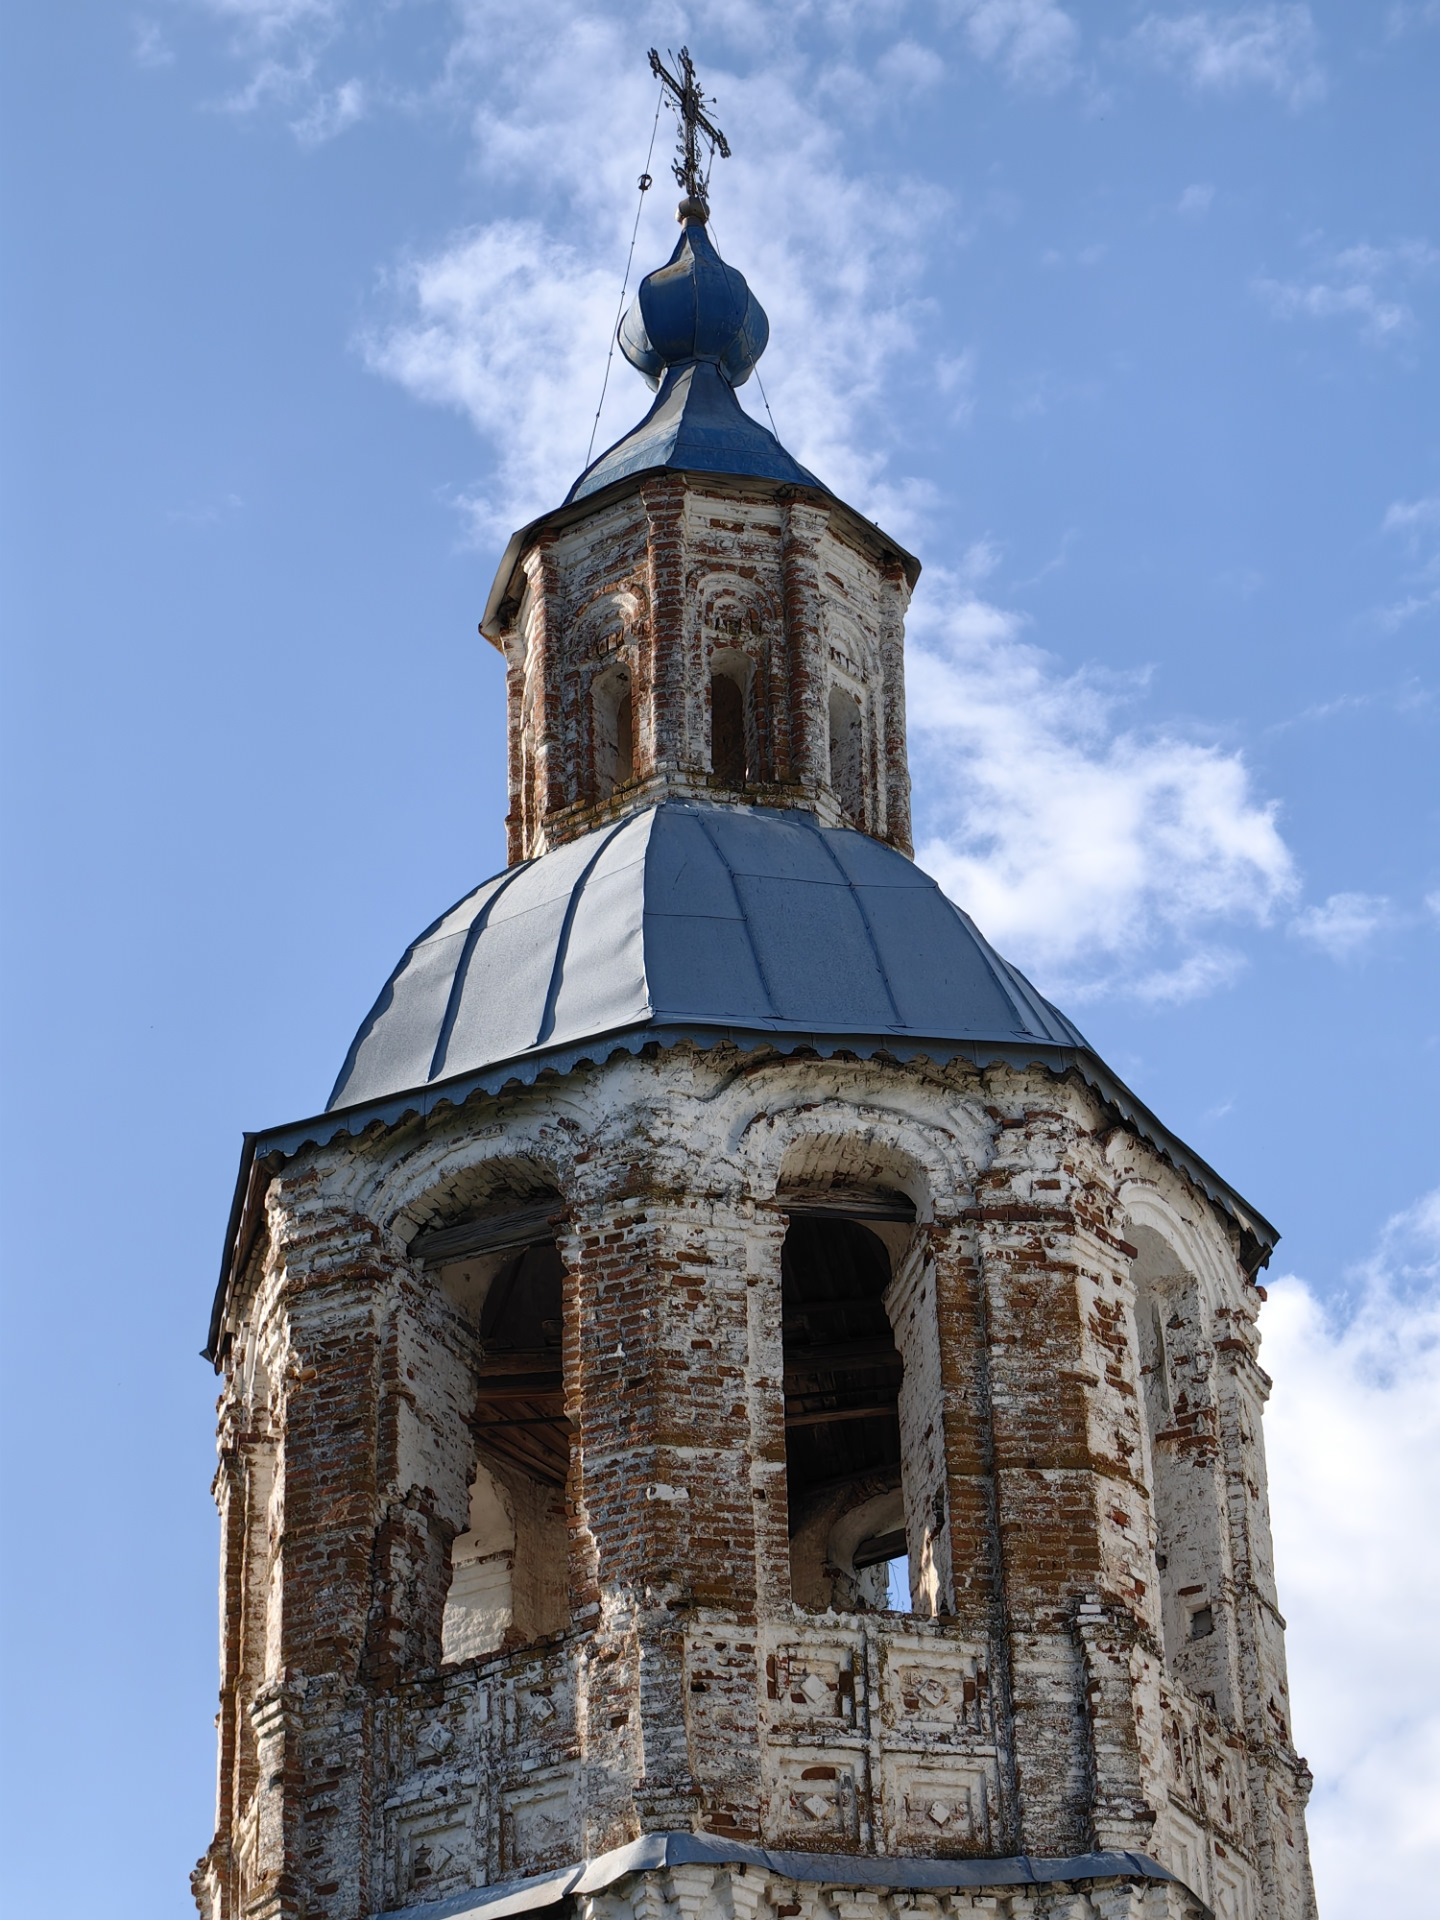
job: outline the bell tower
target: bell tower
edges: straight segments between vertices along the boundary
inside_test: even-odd
[[[1266,1500],[1257,1319],[1274,1228],[1156,1117],[911,859],[902,623],[919,564],[796,462],[737,402],[769,333],[764,311],[710,241],[697,142],[719,141],[686,53],[673,89],[682,123],[680,240],[621,322],[621,350],[656,391],[648,414],[508,546],[480,625],[506,661],[510,859],[408,947],[356,1035],[324,1112],[247,1136],[206,1349],[220,1376],[221,1676],[217,1832],[194,1877],[204,1920],[495,1920],[552,1909],[576,1920],[889,1920],[982,1913],[1020,1920],[1314,1920],[1303,1812],[1310,1778],[1293,1745]]]
[[[500,568],[481,629],[506,655],[510,776],[509,857],[526,860],[623,812],[674,796],[727,797],[769,807],[805,809],[829,825],[849,824],[910,853],[902,646],[904,612],[920,565],[878,529],[835,499],[736,403],[734,390],[748,379],[769,337],[766,317],[741,274],[720,259],[707,235],[704,203],[686,199],[671,261],[645,279],[619,330],[620,350],[658,392],[647,418],[582,473],[563,505],[514,536]]]

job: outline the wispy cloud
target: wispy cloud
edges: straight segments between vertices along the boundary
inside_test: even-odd
[[[601,383],[634,197],[635,134],[654,114],[654,88],[635,66],[632,27],[559,0],[533,7],[523,22],[492,0],[470,0],[463,41],[451,52],[454,85],[483,61],[486,82],[474,122],[480,170],[498,183],[522,177],[566,208],[567,243],[557,243],[537,221],[496,220],[471,229],[391,276],[391,318],[371,325],[362,343],[369,364],[425,400],[463,410],[491,445],[496,476],[470,495],[478,529],[488,538],[555,502],[580,470]],[[912,180],[860,177],[845,168],[842,136],[808,95],[803,64],[778,56],[749,80],[711,70],[737,157],[725,163],[713,235],[723,254],[751,278],[771,315],[775,342],[761,373],[780,434],[799,459],[905,539],[928,497],[924,488],[891,469],[895,427],[886,403],[898,378],[937,380],[961,418],[969,410],[973,362],[964,351],[926,360],[919,238],[952,203],[946,190]],[[617,362],[597,449],[640,416],[649,398],[629,368]],[[660,263],[674,240],[670,195],[658,184],[645,206],[637,273]],[[743,398],[762,413],[756,382]],[[907,73],[894,80],[898,99],[911,84]]]
[[[1213,201],[1215,188],[1209,183],[1194,183],[1185,188],[1178,199],[1176,210],[1183,216],[1189,218],[1199,218],[1208,212]]]
[[[1273,1281],[1262,1319],[1264,1364],[1276,1381],[1265,1428],[1282,1608],[1289,1622],[1288,1645],[1296,1740],[1316,1775],[1309,1820],[1321,1912],[1401,1913],[1413,1904],[1415,1886],[1434,1883],[1440,1862],[1440,1639],[1430,1630],[1440,1575],[1440,1532],[1427,1522],[1440,1508],[1440,1195],[1439,1188],[1388,1221],[1371,1256],[1350,1274],[1349,1296],[1338,1310],[1324,1305],[1311,1284],[1292,1276]]]
[[[1322,257],[1317,277],[1289,281],[1260,276],[1254,284],[1258,294],[1276,317],[1284,320],[1348,318],[1360,321],[1361,336],[1374,345],[1387,345],[1413,332],[1417,324],[1415,311],[1398,290],[1432,275],[1440,264],[1440,251],[1426,241],[1411,239],[1379,247],[1364,242]]]
[[[157,21],[149,18],[138,18],[132,22],[132,57],[138,66],[152,70],[174,65],[175,54]]]
[[[1320,101],[1326,93],[1326,79],[1319,61],[1317,31],[1308,5],[1266,5],[1227,12],[1195,10],[1179,14],[1149,14],[1129,36],[1128,49],[1135,58],[1166,72],[1179,73],[1196,92],[1233,93],[1252,87],[1267,88],[1294,110]]]
[[[978,597],[999,548],[981,540],[951,570],[929,569],[912,617],[912,734],[930,798],[923,857],[998,941],[1073,996],[1117,989],[1151,1001],[1182,1000],[1224,985],[1244,964],[1226,930],[1267,921],[1295,887],[1289,852],[1241,757],[1173,729],[1147,733],[1126,722],[1141,684],[1067,673],[1025,639],[1017,616]],[[398,265],[360,345],[369,366],[425,402],[458,410],[479,431],[490,473],[452,496],[486,545],[560,499],[583,465],[615,310],[637,167],[634,132],[654,114],[654,93],[633,58],[634,27],[569,0],[538,0],[522,20],[497,0],[465,0],[448,73],[454,100],[471,98],[478,173],[498,189],[519,183],[557,211],[553,228],[538,217],[487,220]],[[745,78],[713,64],[708,75],[737,155],[724,165],[716,243],[750,277],[771,313],[775,344],[761,371],[783,441],[832,487],[903,539],[914,540],[939,506],[929,486],[908,472],[893,430],[905,381],[921,381],[962,419],[971,405],[976,361],[966,350],[929,351],[919,240],[951,206],[937,186],[856,174],[778,9],[757,16],[769,57]],[[1056,8],[961,9],[978,55],[1021,69],[1043,43],[1074,48]],[[617,361],[597,448],[639,418],[649,396]],[[657,189],[645,205],[637,272],[658,263],[673,239],[667,195]],[[907,99],[920,69],[909,56],[873,83]]]
[[[340,134],[364,117],[367,109],[367,91],[363,82],[356,78],[351,78],[333,89],[319,95],[291,125],[302,145],[312,147],[320,145]]]
[[[1047,92],[1066,86],[1076,75],[1081,31],[1073,17],[1052,0],[947,0],[943,11],[961,24],[971,52],[980,60],[996,64],[1016,86]]]
[[[277,108],[289,117],[290,127],[302,147],[318,146],[361,117],[366,90],[357,78],[331,85],[323,73],[324,57],[342,35],[350,11],[349,0],[193,0],[196,5],[230,29],[230,51],[248,70],[246,79],[222,103],[227,112],[244,115]]]
[[[1409,33],[1440,26],[1440,0],[1399,0],[1388,8],[1386,16],[1386,38],[1400,38]]]
[[[1377,610],[1376,623],[1385,631],[1394,632],[1417,616],[1440,607],[1440,494],[1409,501],[1392,502],[1382,522],[1382,533],[1399,538],[1415,564],[1401,579],[1406,590],[1400,598]]]
[[[231,24],[240,32],[262,44],[272,44],[299,31],[330,30],[338,26],[347,9],[345,0],[198,0],[206,11]]]
[[[913,754],[927,800],[917,856],[1005,951],[1037,973],[1046,989],[1075,999],[1119,990],[1153,1002],[1189,999],[1233,980],[1243,960],[1219,935],[1227,925],[1266,923],[1295,890],[1293,863],[1276,824],[1274,805],[1259,799],[1241,756],[1164,730],[1147,733],[1123,725],[1126,704],[1140,689],[1095,675],[1069,673],[1023,637],[1020,618],[977,596],[972,586],[927,574],[911,613],[908,673]]]
[[[1359,957],[1379,935],[1396,924],[1398,915],[1388,896],[1354,892],[1337,892],[1329,896],[1322,904],[1309,907],[1296,916],[1291,926],[1295,933],[1336,960],[1349,960]]]

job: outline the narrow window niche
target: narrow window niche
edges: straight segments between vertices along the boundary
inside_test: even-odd
[[[634,778],[634,732],[633,693],[629,668],[617,663],[597,679],[594,693],[595,757],[597,797],[605,800]]]
[[[470,1426],[474,1449],[467,1528],[452,1542],[450,1583],[442,1624],[442,1657],[447,1661],[470,1660],[527,1646],[570,1625],[565,1489],[570,1463],[570,1429],[564,1406],[561,1348],[564,1268],[553,1237],[538,1238],[534,1218],[559,1201],[530,1199],[525,1210],[429,1236],[436,1243],[472,1236],[480,1243],[474,1252],[437,1263],[441,1286],[477,1329],[480,1348]],[[510,1232],[522,1232],[530,1243],[489,1250],[483,1243]],[[507,1230],[507,1218],[522,1224]]]
[[[829,748],[830,782],[842,813],[853,826],[864,828],[863,725],[860,703],[855,695],[839,685],[832,685],[829,697]]]
[[[891,1256],[879,1234],[860,1220],[792,1217],[781,1256],[786,1447],[793,1600],[807,1610],[910,1611],[899,1400],[905,1369],[882,1298],[891,1281]]]
[[[1156,1560],[1167,1667],[1171,1676],[1196,1694],[1218,1696],[1224,1709],[1231,1696],[1225,1608],[1211,1584],[1212,1570],[1226,1563],[1226,1511],[1219,1438],[1208,1355],[1212,1339],[1203,1290],[1169,1242],[1153,1228],[1132,1221],[1125,1231],[1138,1252],[1131,1273],[1156,1531]]]
[[[733,649],[721,649],[712,654],[710,684],[711,769],[718,783],[737,790],[756,779],[754,725],[751,698],[752,664],[745,654]]]

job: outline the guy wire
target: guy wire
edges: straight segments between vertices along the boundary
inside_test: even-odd
[[[754,374],[770,424],[772,434],[778,443],[779,437],[771,408],[765,390],[762,377],[757,364],[753,369]],[[728,264],[719,253],[717,240],[716,245],[716,253],[720,258],[720,262],[728,278],[730,269]],[[711,229],[713,239],[713,214],[707,217],[707,223]],[[711,157],[713,164],[713,147]]]
[[[645,195],[652,183],[650,168],[657,131],[659,114],[664,98],[663,83],[660,88],[645,165],[639,178],[639,198],[615,321],[611,331],[600,398],[594,418],[584,468],[589,469],[607,388],[619,326],[623,317],[625,301]]]

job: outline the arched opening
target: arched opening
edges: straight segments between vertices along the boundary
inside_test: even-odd
[[[1153,1228],[1131,1223],[1126,1232],[1139,1253],[1131,1268],[1156,1532],[1156,1560],[1167,1666],[1177,1679],[1224,1712],[1230,1707],[1225,1597],[1224,1497],[1210,1362],[1210,1342],[1201,1287],[1164,1236]]]
[[[594,699],[596,779],[598,798],[606,798],[633,779],[634,761],[633,695],[629,668],[618,664],[608,670],[597,682]]]
[[[904,1368],[883,1299],[892,1277],[891,1253],[872,1224],[819,1204],[807,1209],[794,1201],[782,1254],[782,1307],[786,1448],[793,1600],[808,1609],[910,1610],[899,1404]],[[875,1205],[881,1216],[887,1203],[896,1215],[909,1204],[896,1194]]]
[[[863,733],[861,708],[857,697],[839,685],[832,685],[829,698],[829,748],[830,782],[843,814],[852,825],[864,828]]]
[[[755,777],[755,746],[750,701],[751,663],[743,653],[730,648],[712,654],[710,685],[711,770],[719,781],[732,788],[742,788]]]
[[[411,1243],[410,1255],[431,1272],[477,1333],[479,1354],[470,1424],[474,1450],[467,1526],[451,1545],[451,1577],[442,1626],[442,1658],[453,1662],[530,1644],[569,1625],[568,1540],[564,1495],[570,1460],[569,1425],[563,1404],[562,1346],[564,1269],[555,1239],[553,1217],[561,1203],[557,1194],[490,1195],[481,1215],[422,1233]]]

